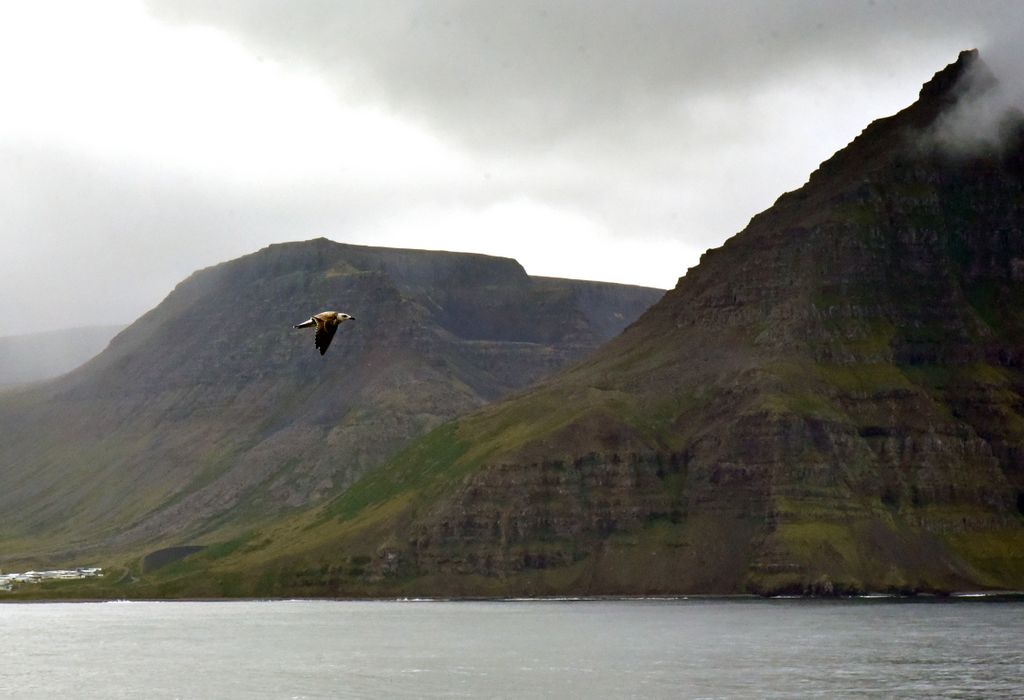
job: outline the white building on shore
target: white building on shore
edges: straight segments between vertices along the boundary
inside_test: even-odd
[[[102,575],[102,569],[98,567],[78,567],[71,569],[64,569],[37,571],[33,570],[17,573],[0,573],[0,591],[11,591],[16,584],[34,584],[50,580],[75,580],[96,577]]]

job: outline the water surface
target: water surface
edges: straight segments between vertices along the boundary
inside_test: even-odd
[[[61,603],[0,605],[0,698],[152,698],[549,697],[813,698],[818,697],[1012,697],[1024,692],[1024,603],[912,603],[837,601],[681,600],[673,601],[346,602],[337,601]]]

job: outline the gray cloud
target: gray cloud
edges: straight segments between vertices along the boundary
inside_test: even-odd
[[[150,0],[149,8],[166,21],[210,25],[231,33],[265,58],[306,66],[335,87],[343,99],[379,104],[423,123],[492,164],[514,159],[526,174],[508,188],[596,213],[616,229],[633,236],[665,236],[674,221],[697,246],[712,245],[785,190],[798,186],[804,176],[868,123],[912,101],[920,84],[965,48],[978,46],[997,57],[991,64],[1011,81],[1021,74],[1010,28],[1024,25],[1024,5],[1018,2],[835,2],[800,0],[778,3],[701,0],[579,0],[502,3],[467,0],[367,2],[252,0]],[[707,195],[713,181],[722,193],[743,182],[744,218]],[[544,175],[553,165],[560,175],[557,183],[547,182]],[[896,85],[908,87],[895,99]],[[738,168],[751,171],[737,179]]]
[[[283,73],[323,81],[340,105],[394,118],[439,144],[439,167],[410,175],[402,152],[381,159],[374,176],[346,164],[289,180],[260,165],[260,137],[252,135],[252,162],[263,168],[250,178],[224,174],[216,163],[244,146],[210,153],[211,167],[197,167],[195,155],[165,163],[133,142],[119,153],[104,150],[117,134],[92,149],[82,147],[83,135],[12,140],[0,130],[0,335],[46,328],[54,311],[72,316],[60,325],[127,322],[151,307],[189,272],[273,242],[323,236],[359,243],[460,249],[514,255],[532,272],[573,276],[615,275],[615,280],[669,286],[709,246],[717,245],[785,190],[798,187],[812,170],[873,120],[911,103],[921,84],[965,48],[977,46],[1016,101],[1024,60],[1011,33],[1024,24],[1024,4],[1017,2],[827,2],[800,0],[779,3],[660,0],[473,1],[149,0],[145,8],[164,28],[211,28],[241,49],[225,58],[236,63],[259,59]],[[185,145],[188,137],[145,124],[147,110],[132,118],[104,112],[103,103],[90,103],[88,129],[112,123]],[[279,158],[293,135],[324,128],[312,115],[286,111],[266,139]],[[210,143],[232,142],[234,124],[199,102],[181,107],[182,118],[211,117]],[[190,48],[170,45],[150,88],[188,80],[173,61],[188,59]],[[71,53],[45,57],[67,73],[84,57]],[[128,53],[103,64],[117,68],[134,60]],[[300,147],[312,159],[321,133]],[[575,246],[570,253],[554,244],[561,237]],[[536,230],[510,231],[505,219]],[[77,129],[71,111],[64,129]],[[338,156],[325,146],[323,159]]]
[[[421,117],[476,145],[551,147],[553,142],[573,141],[589,130],[631,135],[626,126],[644,122],[687,99],[746,92],[817,72],[833,73],[835,80],[869,72],[880,79],[915,63],[919,46],[939,40],[996,39],[1008,25],[1019,27],[1024,11],[1018,2],[827,2],[800,0],[782,3],[657,0],[622,2],[618,0],[526,0],[510,3],[453,0],[434,2],[358,2],[255,0],[150,0],[154,11],[172,21],[208,23],[242,37],[257,51],[281,60],[306,62],[349,94],[365,95]]]

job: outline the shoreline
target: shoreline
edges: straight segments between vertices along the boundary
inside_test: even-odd
[[[572,603],[615,602],[739,602],[890,603],[959,603],[982,602],[1024,602],[1024,591],[960,591],[946,594],[924,593],[914,594],[876,593],[848,596],[809,596],[791,595],[763,596],[752,594],[694,594],[643,596],[551,596],[525,597],[324,597],[237,597],[153,598],[11,598],[0,597],[0,604],[89,604],[178,603],[211,603],[256,602],[279,603],[300,602],[378,603]]]

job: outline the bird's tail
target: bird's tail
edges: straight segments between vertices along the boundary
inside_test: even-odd
[[[311,318],[305,322],[300,324],[292,326],[297,329],[302,328],[306,328],[314,326],[316,322],[313,318]]]

